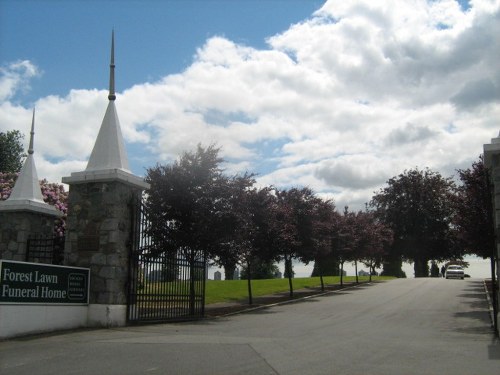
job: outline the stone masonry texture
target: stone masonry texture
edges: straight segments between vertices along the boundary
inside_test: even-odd
[[[141,195],[141,191],[119,182],[90,182],[83,184],[75,184],[70,186],[65,251],[65,264],[69,266],[87,267],[91,269],[90,303],[107,304],[126,304],[127,300],[128,259],[130,251],[134,203]]]

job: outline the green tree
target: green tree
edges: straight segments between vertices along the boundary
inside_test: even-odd
[[[334,238],[332,249],[337,259],[340,266],[340,284],[343,285],[343,268],[346,261],[353,261],[357,258],[354,253],[358,246],[359,239],[358,234],[356,214],[348,209],[347,205],[342,215],[339,216],[338,229]]]
[[[324,200],[318,199],[313,212],[314,216],[313,225],[313,254],[311,254],[314,259],[314,266],[311,276],[319,276],[322,290],[324,290],[323,276],[329,275],[338,276],[338,263],[333,253],[332,248],[333,239],[338,228],[338,214],[335,210],[335,206],[332,200]]]
[[[251,274],[251,279],[255,280],[260,279],[272,279],[276,277],[277,272],[279,272],[279,269],[275,262],[269,261],[260,261],[259,259],[255,259]],[[247,265],[243,265],[241,271],[240,275],[240,279],[244,280],[248,280],[249,277]]]
[[[457,255],[452,241],[451,222],[454,212],[454,184],[451,178],[444,178],[438,173],[428,169],[424,170],[412,169],[392,178],[387,182],[388,186],[382,189],[375,195],[370,203],[379,219],[393,230],[394,236],[393,248],[389,256],[414,262],[415,277],[424,277],[429,275],[428,260],[445,260]]]
[[[271,193],[271,188],[265,188],[259,189],[253,188],[247,190],[239,197],[233,200],[234,230],[232,233],[232,249],[243,269],[243,278],[247,279],[249,304],[253,303],[251,280],[255,278],[266,278],[273,277],[278,268],[273,264],[279,259],[277,253],[272,251],[271,232],[271,222],[273,219],[271,208],[275,202],[275,198]]]
[[[176,161],[169,165],[158,165],[147,170],[146,182],[150,183],[150,188],[146,193],[146,205],[153,225],[149,229],[149,234],[153,236],[154,242],[159,246],[158,250],[182,251],[187,259],[196,260],[217,248],[222,235],[226,201],[221,195],[225,190],[227,179],[218,165],[223,161],[218,155],[219,149],[212,145],[205,149],[200,144],[195,152],[186,152]]]
[[[226,200],[226,212],[221,214],[227,217],[225,231],[226,238],[221,240],[221,244],[214,255],[214,259],[215,263],[223,267],[226,275],[226,279],[232,279],[238,263],[242,263],[246,253],[253,253],[258,230],[255,226],[255,195],[257,191],[253,186],[255,182],[253,175],[246,173],[244,175],[234,176],[227,180],[227,184],[221,198]]]
[[[0,131],[0,172],[7,173],[18,173],[22,167],[23,159],[27,156],[23,151],[23,147],[22,140],[25,136],[17,130],[12,130],[5,133]]]
[[[461,184],[457,189],[456,212],[454,220],[458,240],[466,253],[474,254],[483,258],[490,258],[491,276],[493,289],[494,327],[498,333],[498,322],[497,318],[498,304],[497,297],[498,283],[496,279],[497,272],[496,267],[495,224],[494,224],[493,201],[490,174],[484,163],[482,155],[478,161],[474,162],[469,169],[458,171]]]
[[[195,300],[195,280],[204,277],[196,273],[195,266],[197,262],[206,260],[219,247],[221,239],[225,237],[227,202],[223,194],[227,185],[227,179],[218,165],[223,161],[218,155],[219,149],[212,145],[207,148],[198,145],[196,152],[186,152],[176,161],[169,165],[158,165],[147,170],[146,181],[150,184],[150,188],[146,191],[146,207],[152,224],[146,232],[153,237],[152,254],[164,252],[178,253],[190,264],[190,310],[194,312]]]
[[[382,262],[386,255],[389,247],[392,243],[393,239],[393,234],[390,228],[389,228],[378,220],[372,212],[367,212],[359,211],[356,216],[356,224],[358,241],[357,242],[357,248],[354,253],[357,258],[366,266],[369,267],[370,278],[375,273],[375,269],[381,266]]]
[[[495,234],[494,230],[492,196],[489,184],[489,177],[487,169],[484,165],[482,157],[472,164],[471,168],[463,170],[457,170],[462,184],[457,187],[456,214],[454,218],[454,223],[457,228],[457,234],[461,244],[467,253],[477,255],[483,258],[489,258],[494,254],[495,246]]]
[[[314,259],[315,248],[314,237],[314,214],[318,199],[310,188],[293,188],[288,190],[275,190],[276,200],[273,210],[274,217],[272,221],[273,231],[273,249],[281,258],[284,262],[285,266],[285,274],[289,281],[290,297],[293,297],[293,282],[292,284],[293,272],[292,263],[295,258],[306,264]]]

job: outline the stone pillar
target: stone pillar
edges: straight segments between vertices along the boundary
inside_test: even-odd
[[[111,44],[109,102],[85,171],[72,173],[70,177],[64,177],[61,181],[70,185],[68,200],[68,215],[66,227],[65,261],[67,265],[90,268],[89,325],[112,326],[126,325],[129,258],[131,247],[133,230],[132,219],[132,204],[149,185],[141,178],[132,174],[130,170],[115,104],[116,97],[115,92],[114,31]]]
[[[493,210],[496,240],[496,299],[496,306],[494,306],[494,318],[495,328],[498,328],[498,302],[500,299],[500,293],[498,285],[500,264],[500,134],[497,138],[493,138],[490,144],[484,144],[484,159],[485,165],[489,171],[490,175],[490,183],[492,184],[493,200]]]
[[[26,261],[27,245],[27,240],[30,235],[49,237],[54,235],[55,218],[63,216],[60,211],[44,202],[40,186],[34,159],[34,138],[35,112],[33,109],[33,114],[31,128],[28,155],[18,176],[8,199],[0,202],[0,259]]]
[[[142,196],[142,191],[147,185],[141,179],[139,184],[131,184],[119,179],[111,180],[78,181],[73,178],[64,178],[62,182],[67,182],[70,186],[68,201],[68,213],[66,226],[65,265],[90,268],[89,325],[100,326],[120,326],[126,324],[126,320],[129,256],[131,250],[133,229],[133,211],[134,203]]]
[[[29,236],[37,236],[50,237],[54,235],[54,215],[46,214],[42,212],[23,210],[0,210],[0,259],[20,261],[26,261],[27,249],[27,241]]]

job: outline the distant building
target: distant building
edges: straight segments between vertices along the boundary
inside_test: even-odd
[[[358,273],[359,276],[370,276],[370,273],[366,271],[362,270],[361,269]]]
[[[283,276],[281,272],[279,271],[278,271],[274,274],[274,278],[279,279],[281,279]]]

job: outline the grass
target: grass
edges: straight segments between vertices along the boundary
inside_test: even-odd
[[[208,304],[219,302],[236,301],[248,298],[247,280],[225,280],[221,281],[207,280],[206,287],[205,302]],[[254,297],[289,291],[288,279],[283,278],[278,279],[252,280],[252,292]],[[311,277],[307,278],[294,278],[292,281],[294,290],[305,288],[319,287],[321,282],[319,277]],[[325,285],[340,284],[340,276],[327,276],[323,278]],[[376,281],[388,280],[392,277],[386,277],[374,276],[371,280]],[[344,282],[351,282],[355,281],[355,276],[344,277]],[[359,276],[359,282],[365,282],[369,280],[369,276],[363,277]]]

